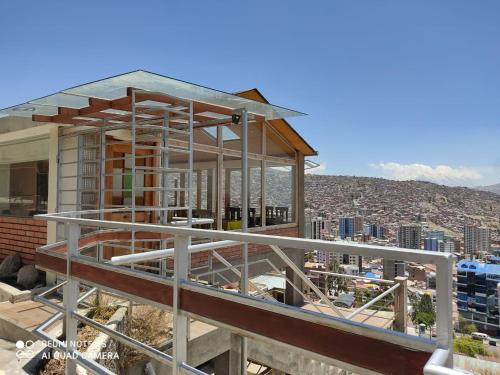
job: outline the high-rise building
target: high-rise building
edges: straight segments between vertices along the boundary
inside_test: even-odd
[[[403,248],[414,249],[421,249],[421,226],[417,225],[401,225],[398,232],[398,241],[399,247]]]
[[[354,218],[350,217],[343,217],[339,219],[339,236],[342,240],[348,237],[353,238],[355,233],[354,228]]]
[[[477,243],[479,253],[480,252],[490,252],[491,248],[491,237],[490,230],[488,227],[482,226],[477,228],[478,234],[477,236],[478,244]]]
[[[465,225],[464,228],[464,248],[465,254],[470,256],[472,258],[477,252],[477,227],[473,225]]]
[[[382,239],[384,238],[385,234],[385,229],[383,225],[371,224],[371,230],[370,235],[375,238]]]
[[[479,330],[490,334],[496,336],[500,334],[500,318],[497,294],[498,294],[497,285],[500,278],[500,264],[482,263],[484,262],[462,260],[457,265],[457,305],[459,313],[461,316],[473,322]]]
[[[465,254],[470,256],[471,259],[480,252],[489,252],[491,247],[490,236],[490,228],[482,226],[478,227],[474,225],[464,225],[464,248]]]
[[[326,237],[330,238],[332,231],[331,221],[326,219],[322,217],[315,217],[311,219],[311,238],[314,239],[322,239],[322,241]],[[327,269],[331,262],[331,252],[320,251],[316,251],[317,262],[323,264]]]
[[[440,243],[439,248],[439,250],[440,252],[451,253],[455,252],[455,242],[451,240],[447,240],[445,241]]]
[[[331,222],[328,220],[322,217],[315,217],[311,219],[311,239],[324,239],[325,235],[331,235]]]
[[[434,251],[440,251],[440,246],[445,242],[436,238],[428,237],[424,239],[424,248],[425,250]]]
[[[432,238],[443,241],[445,240],[445,233],[444,231],[440,231],[434,230],[436,231],[427,231],[425,234],[426,238]]]
[[[348,237],[353,238],[357,234],[363,234],[363,216],[355,216],[353,217],[341,217],[339,220],[339,235],[342,240]]]
[[[335,258],[339,265],[350,265],[358,267],[360,273],[362,271],[362,267],[363,257],[358,255],[352,255],[346,254],[334,253],[334,260]]]
[[[384,279],[388,279],[391,280],[395,278],[396,277],[405,276],[406,267],[406,263],[403,261],[394,260],[390,260],[384,259],[383,264],[383,275]]]
[[[364,220],[362,216],[355,216],[354,219],[354,234],[362,234],[363,230],[363,228]]]
[[[446,239],[444,240],[440,240],[436,238],[429,238],[429,237],[424,239],[424,248],[425,250],[442,252],[447,252],[451,253],[455,251],[455,243],[451,240]]]
[[[421,249],[421,225],[415,225],[407,224],[399,226],[398,235],[398,243],[399,247],[403,248],[412,249]],[[406,269],[406,265],[404,261],[392,260],[388,260],[384,259],[384,277],[392,279],[397,276],[404,276]]]

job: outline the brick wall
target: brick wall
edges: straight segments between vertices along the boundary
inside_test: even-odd
[[[34,263],[35,251],[36,248],[47,243],[47,225],[45,221],[37,220],[30,218],[20,218],[4,216],[0,216],[0,261],[9,255],[17,252],[21,257],[24,264],[30,264]]]
[[[270,229],[265,231],[255,232],[258,234],[275,235],[279,236],[294,237],[298,236],[298,227],[290,227],[292,228]],[[233,247],[217,250],[218,253],[223,256],[226,260],[231,261],[231,259],[240,259],[242,255],[242,247],[240,246]],[[194,268],[206,265],[208,261],[208,252],[200,252],[191,255],[191,266]],[[259,253],[272,252],[272,251],[269,247],[265,245],[249,244],[248,249],[248,253],[250,257]],[[212,262],[217,263],[215,259]]]

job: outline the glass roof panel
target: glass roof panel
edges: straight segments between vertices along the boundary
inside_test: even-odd
[[[6,115],[16,117],[30,117],[34,114],[45,115],[50,116],[58,114],[58,108],[56,107],[27,103],[19,105],[0,110],[0,115]]]
[[[31,101],[22,105],[0,110],[0,114],[6,114],[19,117],[24,105],[35,109],[30,112],[22,114],[22,116],[30,116],[34,114],[52,115],[57,114],[57,106],[63,106],[73,108],[81,108],[86,106],[87,97],[92,97],[109,100],[125,97],[127,87],[133,87],[144,90],[161,92],[176,97],[234,109],[245,108],[252,113],[264,116],[267,120],[303,115],[303,113],[281,107],[263,103],[241,97],[228,93],[149,72],[139,70],[74,87],[55,94]],[[21,108],[16,111],[12,112],[12,108]]]
[[[28,103],[48,106],[65,107],[78,109],[90,106],[89,105],[89,98],[85,97],[73,95],[69,95],[64,93],[58,93],[31,101]]]

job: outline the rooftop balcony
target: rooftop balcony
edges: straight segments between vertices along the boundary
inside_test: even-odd
[[[452,259],[449,254],[384,247],[342,243],[230,231],[200,229],[153,224],[120,222],[96,219],[97,211],[88,211],[43,215],[38,217],[66,225],[66,240],[39,248],[36,257],[38,268],[58,273],[64,280],[64,305],[56,304],[43,296],[38,298],[59,311],[57,315],[37,331],[40,336],[54,341],[54,346],[64,352],[72,353],[76,359],[68,362],[67,366],[78,364],[96,373],[110,373],[106,368],[85,358],[76,348],[62,342],[46,333],[46,328],[57,319],[66,318],[66,339],[75,338],[77,322],[82,322],[104,331],[117,340],[133,347],[171,367],[173,373],[204,373],[194,368],[200,364],[187,356],[190,352],[189,327],[198,321],[229,332],[241,340],[240,362],[265,358],[255,347],[272,348],[266,360],[280,367],[280,352],[287,351],[293,357],[360,374],[458,374],[462,372],[452,369],[452,301]],[[396,331],[392,327],[382,328],[354,319],[377,301],[356,309],[342,309],[337,307],[312,283],[292,260],[294,251],[313,249],[325,251],[402,260],[436,265],[437,273],[437,335],[435,339],[428,339]],[[105,327],[77,313],[78,301],[99,290],[106,291],[140,303],[150,304],[173,312],[173,355],[161,352]],[[295,277],[287,277],[287,284],[299,280],[314,292],[316,297],[304,293],[305,289],[298,282],[295,289],[308,300],[305,306],[299,307],[278,302],[270,296],[259,292],[259,285],[252,285],[248,275],[250,266],[244,244],[266,247],[294,272]],[[212,264],[206,267],[215,270],[213,263],[217,262],[239,278],[229,291],[211,278],[203,278],[191,268],[191,259],[205,254]],[[133,232],[136,241],[144,242],[162,239],[174,244],[164,249],[113,257],[107,260],[104,255],[107,244],[129,242]],[[236,267],[219,254],[228,249],[235,249],[241,252],[242,267]],[[397,294],[401,286],[397,281],[388,290],[406,302],[405,294]],[[141,266],[151,265],[160,264],[157,270],[147,269]],[[81,295],[80,288],[87,285],[91,291]],[[210,352],[213,348],[205,346],[204,350]]]

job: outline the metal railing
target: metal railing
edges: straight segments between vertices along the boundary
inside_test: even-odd
[[[184,372],[201,373],[187,365],[187,349],[188,315],[203,320],[203,316],[185,309],[181,294],[191,292],[242,306],[246,306],[311,323],[355,333],[377,340],[418,350],[431,351],[437,349],[446,351],[446,356],[440,352],[439,362],[432,362],[432,371],[443,370],[442,374],[459,374],[452,369],[452,341],[453,337],[452,324],[452,258],[451,254],[398,248],[336,242],[228,231],[220,231],[204,229],[90,219],[84,218],[88,214],[96,214],[95,210],[41,215],[36,217],[46,220],[66,224],[67,269],[64,302],[65,310],[59,313],[66,315],[66,337],[71,339],[76,337],[76,322],[84,320],[76,313],[77,297],[70,292],[77,290],[79,281],[72,276],[71,269],[72,262],[79,261],[80,226],[93,227],[97,230],[118,229],[123,231],[168,234],[174,236],[174,248],[156,251],[144,255],[138,254],[131,255],[129,259],[146,259],[141,257],[153,256],[157,259],[169,255],[174,257],[174,277],[167,282],[172,289],[172,308],[174,319],[172,368],[174,374]],[[331,302],[288,257],[283,249],[315,249],[323,251],[400,260],[436,265],[436,308],[437,312],[436,327],[437,336],[435,340],[430,340],[356,323],[348,320],[370,306],[364,306],[345,317],[339,312],[340,318],[288,306],[269,300],[264,300],[246,295],[225,292],[209,286],[200,285],[189,278],[189,254],[198,251],[214,251],[219,245],[238,246],[249,243],[268,246],[309,286],[313,285],[317,294],[334,310],[338,310]],[[247,327],[239,328],[206,316],[204,320],[214,325],[236,330],[246,336],[251,337],[255,334]],[[109,264],[101,264],[99,269],[124,273],[131,272],[144,278],[155,279],[153,275],[138,271],[127,271],[123,268]],[[208,244],[190,245],[191,238],[202,238],[215,242]],[[379,299],[398,288],[399,284],[395,284],[379,297]],[[243,283],[248,285],[248,271],[240,273]],[[50,253],[52,246],[41,247],[41,253]],[[69,353],[77,350],[69,345],[61,348]],[[74,361],[85,366],[89,366],[77,355]],[[357,368],[355,363],[345,363],[347,368]],[[261,332],[256,334],[259,339],[268,340]],[[304,349],[313,355],[315,350]],[[121,337],[125,342],[129,339]]]

